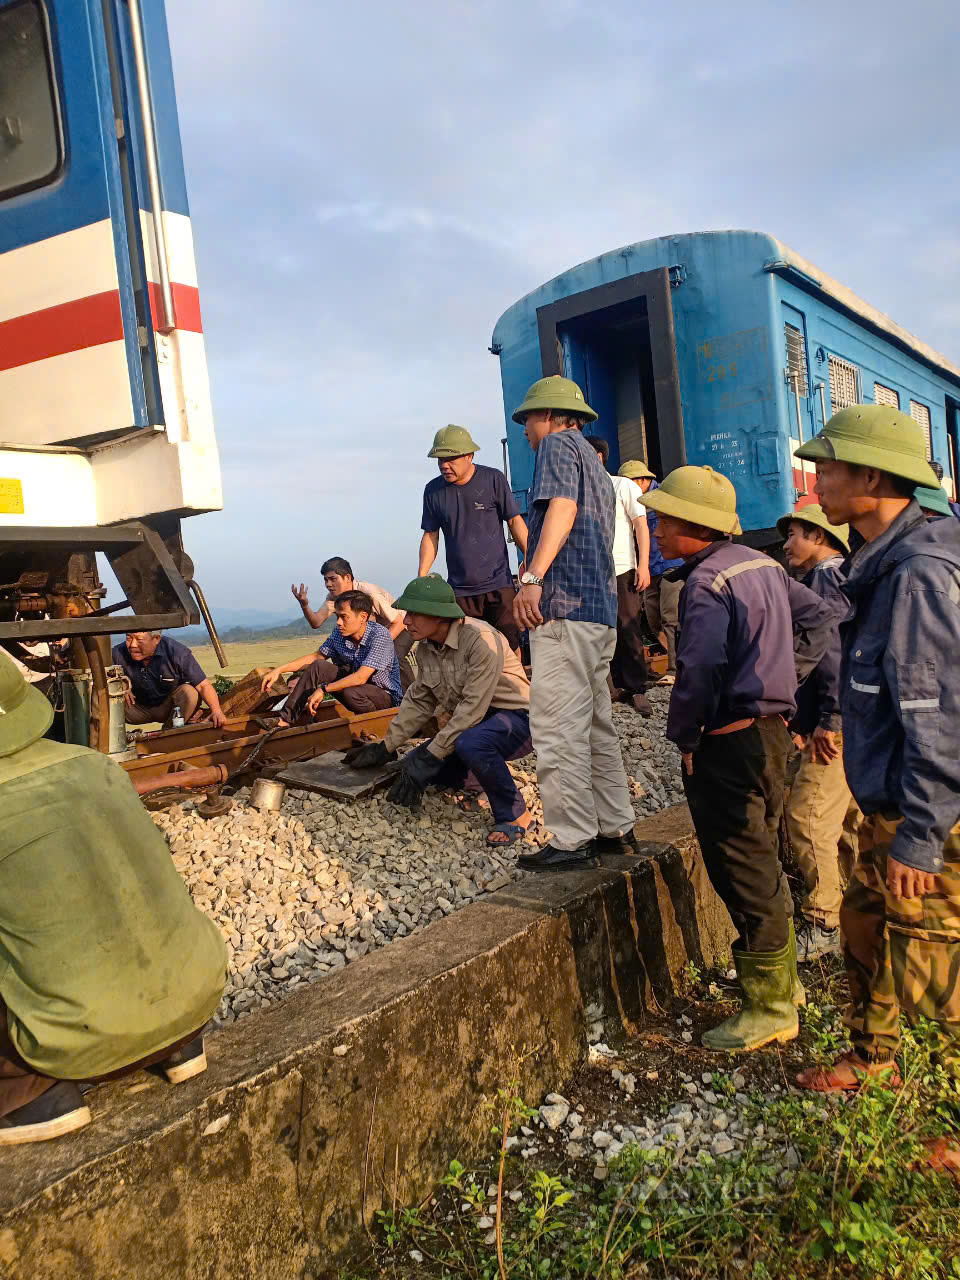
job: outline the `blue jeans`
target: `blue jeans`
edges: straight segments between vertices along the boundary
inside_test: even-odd
[[[455,756],[460,765],[458,772],[462,775],[469,773],[475,777],[487,795],[496,824],[512,822],[525,811],[525,803],[505,762],[523,757],[532,750],[528,712],[491,708],[484,720],[459,734],[455,744]]]

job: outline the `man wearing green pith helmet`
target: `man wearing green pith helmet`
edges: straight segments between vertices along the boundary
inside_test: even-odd
[[[790,742],[785,723],[795,711],[798,680],[814,669],[836,635],[835,612],[808,589],[791,579],[773,558],[731,541],[740,530],[733,483],[709,467],[685,466],[669,473],[658,490],[647,491],[640,501],[659,515],[655,536],[664,557],[685,562],[674,573],[685,582],[680,597],[676,679],[669,708],[666,735],[682,753],[683,783],[709,878],[728,909],[738,934],[732,950],[743,1002],[739,1012],[702,1036],[707,1048],[738,1053],[798,1036],[797,1006],[805,997],[797,975],[790,898],[780,865],[777,833],[783,805],[784,773]]]
[[[615,520],[615,494],[598,455],[582,434],[583,425],[597,418],[575,382],[553,375],[534,383],[513,415],[537,456],[528,505],[529,541],[526,567],[514,605],[518,626],[529,630],[532,671],[530,718],[545,822],[553,840],[535,856],[517,860],[525,870],[549,871],[594,864],[597,852],[635,852],[634,814],[611,708],[608,674],[616,643],[617,595],[613,548]]]
[[[816,493],[827,518],[835,525],[848,523],[864,540],[850,562],[844,588],[854,613],[843,629],[840,681],[844,766],[851,790],[864,815],[858,859],[840,910],[851,1002],[848,1018],[853,1050],[828,1069],[812,1068],[798,1078],[803,1087],[826,1092],[855,1091],[869,1075],[895,1082],[900,1010],[913,1022],[923,1016],[938,1023],[945,1038],[944,1065],[960,1080],[960,715],[960,525],[954,519],[927,520],[914,495],[917,487],[937,487],[938,479],[927,459],[923,429],[910,417],[884,405],[857,405],[837,413],[796,455],[816,462]],[[958,1144],[941,1139],[929,1146],[932,1163],[960,1170]]]
[[[514,586],[503,529],[507,525],[522,554],[527,550],[527,527],[503,471],[474,463],[474,456],[479,448],[467,428],[450,424],[436,432],[428,457],[437,461],[440,474],[424,488],[418,575],[428,575],[438,554],[440,534],[443,534],[449,584],[464,615],[488,622],[502,632],[515,652],[519,647],[519,635],[513,616]]]

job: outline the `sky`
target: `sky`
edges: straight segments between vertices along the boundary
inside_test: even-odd
[[[468,426],[481,446],[477,461],[499,466],[504,425],[498,363],[487,350],[495,320],[517,299],[562,270],[622,244],[673,233],[738,227],[768,231],[953,359],[960,361],[960,161],[957,61],[960,9],[955,0],[807,0],[803,3],[612,0],[377,0],[337,6],[315,0],[166,0],[225,498],[225,511],[187,521],[184,538],[213,607],[297,614],[289,583],[305,581],[320,602],[322,559],[344,554],[360,576],[397,591],[417,572],[421,488],[437,471],[426,455],[435,431],[450,421]]]

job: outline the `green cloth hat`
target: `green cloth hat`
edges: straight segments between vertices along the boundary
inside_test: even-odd
[[[43,737],[52,723],[54,714],[51,703],[27,682],[8,654],[0,650],[0,757],[19,751]]]
[[[736,509],[736,491],[731,481],[710,466],[691,466],[679,467],[668,474],[657,489],[638,496],[641,504],[655,511],[727,534],[740,534],[741,528]]]
[[[649,469],[645,463],[639,460],[629,460],[622,464],[617,473],[619,477],[638,479],[646,478],[655,479],[655,474]]]
[[[923,510],[945,516],[953,514],[951,510],[947,496],[942,487],[938,485],[936,488],[921,486],[914,491],[914,498],[919,504]]]
[[[820,433],[795,451],[795,458],[814,461],[835,460],[855,465],[873,467],[925,487],[938,487],[939,480],[926,458],[926,436],[921,426],[905,413],[887,406],[858,404],[843,410],[832,416]]]
[[[427,456],[434,459],[453,458],[477,452],[480,448],[473,439],[468,429],[454,424],[449,424],[436,432],[432,447]]]
[[[789,531],[789,525],[793,520],[819,528],[827,533],[842,547],[844,551],[849,553],[849,528],[848,524],[834,525],[829,522],[820,504],[809,504],[777,520],[777,528],[782,537],[786,537]]]
[[[525,415],[530,412],[551,410],[560,413],[574,413],[582,416],[589,421],[595,421],[598,415],[585,401],[581,388],[572,380],[557,375],[553,375],[537,381],[530,386],[522,403],[514,412],[512,416],[514,421],[522,425]]]
[[[409,582],[399,598],[394,601],[394,607],[403,611],[429,616],[455,619],[459,619],[465,616],[463,611],[457,603],[454,591],[446,581],[437,574],[430,574],[424,577],[418,577]]]

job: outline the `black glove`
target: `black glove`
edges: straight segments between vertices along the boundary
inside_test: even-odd
[[[390,752],[385,746],[384,742],[380,741],[351,748],[344,754],[343,763],[355,769],[378,767],[396,758],[396,751]]]
[[[396,805],[415,810],[419,808],[423,798],[424,790],[401,771],[394,781],[387,794],[388,801]]]
[[[446,761],[438,759],[427,748],[426,743],[408,754],[402,762],[401,768],[404,775],[422,790],[435,781],[445,768]]]

